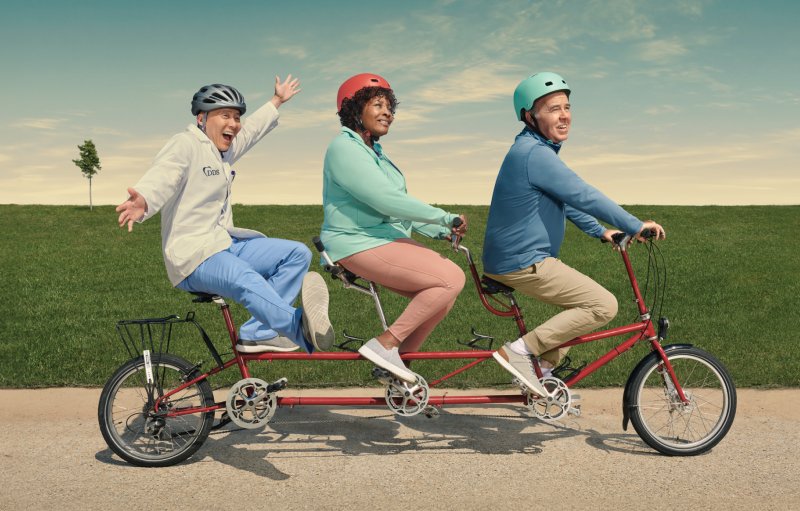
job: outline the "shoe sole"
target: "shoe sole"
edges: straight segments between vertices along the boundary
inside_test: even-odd
[[[301,294],[303,306],[302,322],[311,342],[318,351],[328,351],[336,338],[328,316],[329,295],[327,285],[321,275],[315,272],[308,272],[303,280]]]
[[[548,395],[547,391],[541,385],[537,380],[534,385],[533,382],[529,382],[527,378],[515,368],[496,351],[493,354],[493,358],[505,369],[522,382],[532,391],[542,397],[547,397]]]
[[[289,352],[298,350],[300,346],[296,346],[291,348],[282,348],[270,346],[249,346],[237,344],[237,351],[243,353],[253,353],[276,352]]]
[[[415,373],[407,370],[401,370],[370,350],[363,350],[359,349],[358,353],[364,358],[375,364],[377,366],[389,372],[398,378],[409,383],[415,383],[417,379]]]

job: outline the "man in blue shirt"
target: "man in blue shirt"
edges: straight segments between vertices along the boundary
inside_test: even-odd
[[[530,357],[538,355],[545,377],[558,364],[568,350],[553,348],[577,336],[585,334],[610,322],[617,313],[617,299],[596,282],[557,259],[568,219],[590,236],[610,241],[612,235],[621,231],[603,228],[598,218],[633,236],[650,229],[660,239],[665,237],[664,229],[653,221],[642,221],[627,212],[568,168],[558,156],[561,145],[568,137],[571,121],[569,97],[571,91],[565,80],[555,73],[542,71],[520,82],[514,93],[514,106],[518,119],[525,124],[505,158],[497,178],[488,217],[483,254],[484,269],[487,276],[541,301],[561,307],[563,311],[517,340],[506,344],[494,353],[494,358],[532,391],[545,396],[546,392],[536,376]]]

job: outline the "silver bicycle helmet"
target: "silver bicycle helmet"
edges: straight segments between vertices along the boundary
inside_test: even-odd
[[[239,110],[241,115],[245,115],[246,107],[244,98],[238,90],[231,86],[220,84],[212,84],[203,87],[192,97],[191,108],[192,115],[196,116],[201,112],[207,112],[222,108],[231,108]]]

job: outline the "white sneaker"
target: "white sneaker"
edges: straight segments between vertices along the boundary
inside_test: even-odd
[[[493,357],[500,365],[523,383],[528,389],[542,397],[547,397],[549,394],[539,381],[534,369],[531,359],[532,355],[519,355],[508,347],[510,343],[506,343],[505,345],[493,353]]]
[[[302,322],[303,332],[306,338],[318,351],[325,351],[329,350],[335,339],[334,331],[328,316],[329,295],[327,286],[321,275],[315,272],[308,272],[304,277],[301,290],[302,307]]]
[[[278,352],[291,352],[299,349],[299,346],[292,341],[292,340],[282,336],[278,336],[270,339],[261,341],[249,340],[244,340],[240,339],[237,343],[237,351],[245,353]]]
[[[410,383],[414,383],[417,375],[406,368],[400,356],[397,347],[390,350],[385,349],[376,338],[372,338],[357,350],[363,357],[372,362],[377,366],[393,374],[398,378]]]

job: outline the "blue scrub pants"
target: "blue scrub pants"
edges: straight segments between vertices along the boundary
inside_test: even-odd
[[[260,341],[273,338],[279,334],[285,336],[309,352],[314,348],[305,340],[302,330],[302,310],[291,306],[300,292],[303,278],[309,267],[312,256],[310,251],[304,244],[294,241],[272,238],[259,238],[241,239],[233,238],[231,247],[208,258],[175,287],[185,291],[214,294],[231,299],[243,305],[253,316],[240,327],[239,339]]]

